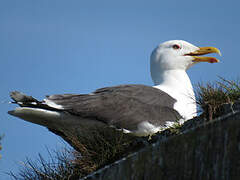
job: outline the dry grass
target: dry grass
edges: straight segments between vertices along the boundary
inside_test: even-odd
[[[74,173],[74,168],[72,165],[71,160],[73,157],[72,152],[66,149],[62,150],[64,151],[59,151],[54,153],[54,154],[49,152],[50,158],[47,162],[44,158],[39,154],[37,161],[33,162],[32,160],[28,159],[27,158],[25,162],[22,162],[22,166],[20,170],[16,175],[12,172],[8,173],[13,179],[22,180],[58,180],[63,179],[61,180],[68,179],[72,179],[76,173]]]
[[[44,160],[40,154],[36,162],[27,159],[22,168],[18,174],[10,173],[10,175],[13,179],[20,180],[59,180],[68,180],[81,178],[94,171],[121,158],[142,147],[146,144],[146,139],[141,139],[124,134],[122,131],[116,131],[112,128],[104,129],[99,129],[88,130],[89,136],[80,137],[82,135],[68,135],[65,140],[70,143],[75,150],[64,149],[62,152],[58,152],[50,153],[50,160],[48,161]],[[221,115],[221,106],[226,103],[233,103],[239,100],[240,96],[240,85],[239,81],[231,81],[221,78],[219,79],[221,80],[213,83],[207,83],[206,85],[198,84],[197,93],[197,102],[202,112],[202,116],[203,116],[210,120],[220,115]],[[170,128],[161,133],[161,135],[167,134],[167,136],[177,134],[181,131],[181,127],[177,126],[176,127]]]
[[[220,80],[213,83],[207,83],[206,85],[200,84],[198,84],[197,91],[197,102],[199,106],[203,116],[210,120],[219,116],[222,115],[222,111],[221,106],[224,104],[230,103],[232,104],[235,102],[240,100],[240,84],[239,80],[227,80],[223,78],[220,77]]]
[[[136,137],[125,134],[121,131],[117,131],[112,128],[102,128],[98,129],[94,129],[88,130],[89,136],[82,137],[81,135],[75,136],[71,136],[71,143],[73,147],[78,150],[74,153],[80,158],[75,158],[74,162],[79,169],[81,169],[82,174],[86,175],[98,169],[119,159],[127,154],[134,151],[142,146],[141,142]]]
[[[113,128],[93,130],[90,132],[88,137],[83,138],[80,136],[71,136],[71,145],[75,147],[78,151],[71,149],[65,149],[61,152],[49,152],[50,157],[51,157],[49,161],[44,160],[42,156],[39,154],[38,160],[34,162],[28,159],[24,162],[20,172],[16,174],[12,172],[8,173],[13,179],[18,180],[73,180],[78,179],[87,175],[93,172],[107,164],[113,163],[113,162],[130,153],[138,149],[143,146],[142,142],[135,138],[135,137],[124,134],[122,131],[116,131]]]

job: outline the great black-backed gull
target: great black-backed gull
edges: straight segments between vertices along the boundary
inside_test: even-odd
[[[151,76],[155,86],[137,85],[123,85],[98,89],[94,92],[89,94],[68,94],[47,96],[43,101],[39,101],[32,97],[16,91],[10,93],[11,97],[20,107],[13,110],[8,113],[30,122],[42,125],[50,129],[57,129],[69,126],[76,128],[87,127],[99,125],[114,127],[117,129],[121,129],[126,133],[131,133],[137,136],[144,136],[151,135],[166,127],[170,126],[178,120],[185,121],[196,116],[196,105],[194,91],[190,80],[186,72],[187,69],[197,63],[204,62],[215,63],[220,61],[213,57],[199,56],[211,53],[220,53],[219,49],[212,47],[198,47],[182,40],[173,40],[162,43],[155,48],[151,55]]]

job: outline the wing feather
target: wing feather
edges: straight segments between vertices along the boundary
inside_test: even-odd
[[[98,120],[108,124],[113,125],[120,128],[125,128],[130,130],[135,129],[137,124],[143,121],[147,121],[155,125],[164,125],[168,121],[175,121],[181,118],[181,117],[177,111],[173,109],[174,103],[177,101],[166,93],[160,90],[153,87],[142,85],[122,85],[118,86],[103,88],[99,89],[94,92],[90,94],[74,94],[52,95],[47,97],[47,100],[52,102],[62,107],[63,110],[72,114],[86,118]]]

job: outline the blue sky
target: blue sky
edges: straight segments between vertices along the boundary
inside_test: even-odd
[[[239,78],[239,69],[240,63],[238,54],[240,45],[240,25],[239,21],[240,13],[239,9],[240,3],[234,0],[224,1],[210,1],[206,0],[196,1],[179,1],[175,0],[169,1],[154,0],[150,1],[136,0],[129,1],[125,0],[118,1],[92,0],[87,1],[79,0],[71,0],[67,1],[59,0],[43,0],[39,1],[25,0],[9,0],[0,2],[0,98],[0,134],[5,134],[3,141],[3,149],[0,153],[4,156],[0,161],[0,172],[11,170],[16,172],[21,163],[27,157],[35,159],[39,153],[47,157],[46,147],[54,149],[63,147],[62,140],[43,127],[26,122],[8,115],[7,111],[16,107],[7,103],[11,99],[7,96],[11,90],[18,90],[42,99],[46,95],[60,93],[87,93],[101,87],[128,83],[152,85],[149,68],[149,57],[151,52],[156,45],[167,40],[182,39],[199,46],[214,46],[220,49],[223,56],[218,58],[222,61],[217,64],[209,64],[205,63],[199,64],[190,69],[188,73],[193,83],[213,81],[218,79],[217,75],[227,78]],[[5,179],[9,179],[6,175],[0,174]]]

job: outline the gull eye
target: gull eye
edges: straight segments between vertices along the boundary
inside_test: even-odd
[[[174,49],[181,49],[181,47],[179,45],[175,44],[171,47]]]

